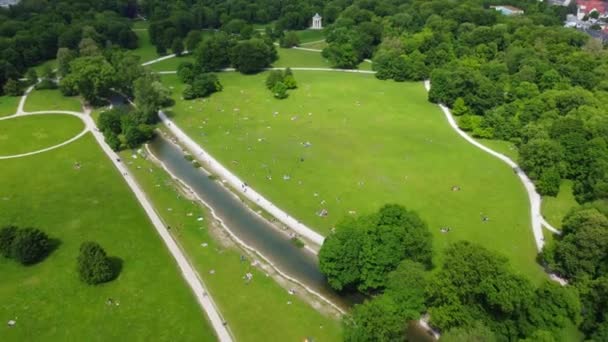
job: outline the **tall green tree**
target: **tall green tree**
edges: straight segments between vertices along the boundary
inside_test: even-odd
[[[231,50],[230,58],[233,66],[239,71],[244,74],[249,74],[258,72],[269,66],[278,58],[277,55],[276,49],[272,43],[269,44],[263,40],[255,38],[252,39],[238,42]]]

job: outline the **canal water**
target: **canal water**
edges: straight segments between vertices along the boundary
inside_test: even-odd
[[[150,149],[154,156],[164,163],[167,169],[192,189],[208,206],[212,208],[215,214],[236,237],[261,254],[273,264],[282,272],[295,279],[314,291],[322,295],[343,309],[348,308],[350,300],[339,295],[328,286],[325,276],[318,270],[318,261],[316,255],[306,249],[296,246],[287,234],[281,232],[267,220],[259,216],[247,207],[245,203],[224,187],[220,182],[209,177],[207,173],[194,167],[191,162],[184,158],[184,152],[174,144],[161,137],[157,137],[149,145]]]
[[[337,293],[329,287],[325,278],[318,268],[318,259],[312,252],[296,246],[287,235],[281,232],[268,221],[254,213],[237,197],[216,180],[209,177],[207,173],[194,167],[191,162],[184,158],[184,152],[176,145],[161,137],[156,137],[149,145],[150,150],[156,158],[163,162],[166,168],[194,191],[208,206],[212,208],[216,216],[221,219],[228,229],[243,242],[260,253],[281,271],[316,292],[320,294],[345,311],[354,304],[364,301],[361,295],[346,295]],[[407,331],[408,340],[415,342],[426,342],[435,340],[415,322],[409,322]]]

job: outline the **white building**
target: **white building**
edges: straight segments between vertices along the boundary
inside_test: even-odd
[[[8,7],[12,5],[16,5],[21,0],[0,0],[0,7]]]
[[[320,30],[323,28],[322,25],[322,17],[317,13],[313,16],[312,20],[312,24],[311,29],[316,30]]]

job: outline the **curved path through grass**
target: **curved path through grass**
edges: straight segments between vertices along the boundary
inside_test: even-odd
[[[90,114],[92,109],[86,109],[84,113],[69,111],[59,111],[53,110],[49,111],[25,112],[23,108],[26,103],[27,98],[34,88],[30,87],[24,94],[21,99],[16,114],[1,119],[4,120],[25,117],[33,115],[56,114],[64,114],[77,116],[84,122],[85,128],[81,134],[67,142],[66,142],[50,149],[54,149],[76,140],[90,131],[99,145],[112,162],[114,166],[118,169],[125,180],[140,203],[152,223],[168,249],[177,263],[182,275],[192,290],[199,303],[207,315],[216,334],[220,341],[233,341],[232,336],[204,284],[179,247],[169,234],[164,224],[156,212],[144,193],[131,175],[127,167],[121,163],[118,155],[105,143],[103,135],[97,128]],[[23,156],[40,153],[45,151],[34,151],[20,156]]]
[[[52,115],[42,115],[33,113],[7,117],[13,120],[4,120],[0,121],[0,132],[7,132],[5,133],[0,133],[0,160],[23,157],[45,152],[64,146],[80,138],[88,131],[82,123],[80,119],[73,118],[70,114],[53,112]]]

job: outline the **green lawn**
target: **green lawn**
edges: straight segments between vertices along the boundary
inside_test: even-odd
[[[135,20],[134,22],[133,20],[133,24],[132,28],[135,30],[147,30],[149,27],[149,22],[147,21],[139,20]]]
[[[547,196],[543,196],[541,205],[542,213],[546,220],[552,225],[557,228],[562,228],[562,220],[567,213],[572,209],[579,206],[574,197],[573,192],[573,182],[570,180],[562,180],[559,192],[556,197]]]
[[[180,196],[168,174],[154,164],[142,158],[133,159],[130,152],[124,152],[123,160],[128,161],[137,180],[143,187],[165,222],[172,227],[171,231],[184,249],[209,288],[222,313],[239,341],[302,341],[307,337],[312,337],[317,341],[339,341],[341,336],[340,321],[334,318],[326,317],[295,296],[290,295],[271,278],[265,276],[264,272],[255,267],[250,266],[250,262],[240,262],[240,256],[244,253],[235,247],[225,247],[210,235],[208,222],[212,221],[211,215],[198,204]],[[253,281],[248,285],[243,281],[243,277],[248,271],[253,273]],[[214,275],[208,274],[211,269],[217,270]],[[203,222],[197,221],[198,217],[205,217]],[[208,243],[208,247],[202,247],[201,243]]]
[[[372,63],[371,63],[367,61],[362,61],[357,68],[361,70],[372,70]]]
[[[59,90],[33,90],[28,96],[24,108],[24,110],[28,112],[62,110],[80,112],[82,111],[82,106],[79,97],[64,97]]]
[[[475,139],[480,143],[495,151],[505,155],[517,163],[519,158],[519,154],[517,146],[513,143],[508,141],[501,140],[483,139]]]
[[[427,94],[421,83],[400,83],[377,80],[373,75],[295,71],[299,89],[290,92],[289,99],[275,100],[264,86],[265,73],[251,76],[228,73],[219,75],[225,90],[204,100],[184,101],[179,99],[183,87],[174,75],[163,76],[164,83],[175,87],[174,93],[177,103],[174,108],[175,122],[245,181],[280,207],[323,234],[327,234],[337,221],[353,212],[360,214],[372,212],[385,203],[396,202],[418,211],[434,234],[438,262],[441,255],[440,251],[450,242],[464,239],[474,241],[507,255],[515,268],[537,280],[544,277],[542,270],[535,262],[536,251],[530,226],[528,200],[523,186],[509,167],[499,160],[472,146],[450,128],[438,107],[427,101]],[[449,234],[441,234],[439,229],[447,226],[453,228]],[[324,208],[330,214],[321,218],[316,214]],[[489,216],[489,222],[482,222],[482,215]],[[452,191],[452,186],[459,186],[461,191]]]
[[[329,63],[326,59],[322,57],[320,52],[309,51],[293,49],[277,48],[279,56],[279,58],[273,65],[273,67],[322,67],[327,68],[331,67]]]
[[[317,42],[312,42],[308,43],[300,44],[300,47],[308,48],[312,49],[316,49],[321,50],[328,46],[328,43],[325,41],[315,41]]]
[[[174,262],[133,195],[110,162],[89,134],[74,143],[53,151],[29,157],[0,161],[0,226],[7,224],[38,227],[57,240],[59,245],[46,260],[34,266],[23,267],[8,259],[0,258],[0,316],[3,320],[16,319],[17,325],[12,330],[3,325],[0,331],[2,341],[161,341],[214,341],[215,337],[194,297],[183,280]],[[80,281],[76,272],[76,261],[79,245],[85,241],[96,241],[106,248],[108,255],[122,259],[122,270],[117,280],[98,286],[87,286]],[[108,298],[119,304],[106,305]],[[75,169],[74,162],[79,162],[81,167]]]
[[[325,38],[323,33],[325,32],[322,30],[312,30],[308,29],[306,30],[295,31],[300,40],[300,43],[312,42],[322,40]]]
[[[139,45],[137,49],[131,50],[132,53],[141,57],[141,63],[156,59],[160,56],[156,53],[156,48],[151,44],[148,31],[139,29],[134,31],[138,37],[138,43]]]
[[[61,143],[75,136],[84,129],[84,125],[81,120],[73,116],[67,115],[56,115],[40,115],[20,117],[0,121],[0,156],[5,156],[25,153],[35,151]]]
[[[14,114],[17,110],[18,105],[20,98],[21,97],[7,96],[0,96],[0,117],[4,116],[8,116]]]

